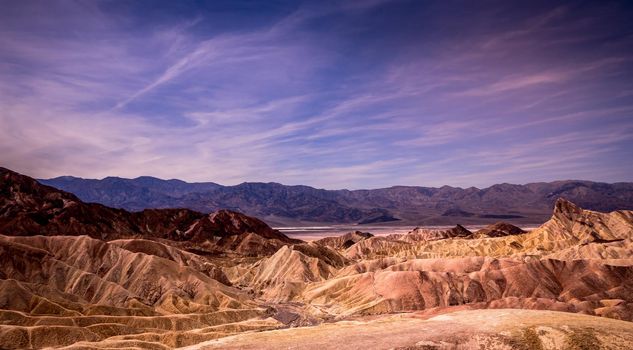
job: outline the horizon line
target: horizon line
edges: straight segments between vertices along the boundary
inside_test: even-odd
[[[439,189],[447,187],[457,189],[465,190],[473,188],[479,190],[484,190],[492,187],[501,185],[522,186],[526,186],[534,184],[550,184],[558,182],[587,182],[599,184],[608,184],[612,185],[619,184],[631,184],[633,181],[622,181],[610,182],[582,179],[557,179],[549,181],[541,181],[521,183],[502,182],[483,187],[473,186],[458,186],[446,185],[438,186],[408,185],[398,184],[384,187],[366,188],[330,188],[318,187],[307,184],[289,184],[273,181],[245,181],[232,185],[228,185],[212,181],[191,181],[175,178],[166,179],[150,175],[142,175],[134,178],[111,175],[100,178],[87,178],[70,175],[55,176],[57,177],[43,178],[32,177],[39,182],[41,180],[46,181],[55,180],[63,178],[69,178],[82,180],[103,181],[109,178],[125,180],[137,180],[143,178],[150,178],[162,181],[179,181],[188,184],[212,184],[224,187],[234,187],[249,184],[268,184],[279,185],[287,187],[308,187],[319,190],[336,191],[367,191],[396,188],[400,187],[411,188],[422,188]]]

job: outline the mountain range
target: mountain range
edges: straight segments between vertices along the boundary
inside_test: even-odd
[[[358,231],[308,242],[292,239],[258,219],[226,209],[207,214],[187,209],[147,209],[135,212],[82,201],[77,196],[40,183],[29,177],[0,167],[0,349],[131,349],[270,349],[299,347],[309,349],[371,348],[388,349],[633,349],[633,210],[619,210],[608,213],[586,210],[563,198],[556,198],[550,220],[530,231],[502,222],[474,232],[456,223],[450,228],[415,228],[408,232],[382,235]]]
[[[190,183],[179,180],[164,180],[146,176],[130,179],[115,177],[107,177],[100,180],[64,176],[48,179],[40,179],[39,182],[74,194],[82,200],[133,211],[138,211],[151,208],[186,208],[206,213],[222,209],[228,209],[258,217],[270,224],[280,226],[329,223],[338,224],[367,224],[388,223],[394,225],[448,225],[458,222],[462,224],[485,224],[503,220],[519,224],[535,224],[544,222],[549,217],[551,208],[557,197],[564,197],[590,210],[608,211],[633,208],[633,183],[606,183],[574,180],[532,183],[521,185],[503,183],[480,189],[475,187],[463,188],[446,186],[438,187],[395,186],[387,188],[364,190],[327,190],[304,186],[289,186],[276,183],[264,183],[248,182],[233,186],[224,186],[212,182]]]

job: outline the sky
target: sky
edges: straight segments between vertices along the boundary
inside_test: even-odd
[[[331,189],[377,188],[395,185],[483,187],[498,183],[523,183],[569,179],[583,179],[607,182],[633,181],[633,3],[629,1],[406,1],[390,0],[344,1],[92,1],[4,1],[0,13],[0,165],[37,178],[71,175],[88,178],[152,176],[232,185],[247,181],[306,185]]]

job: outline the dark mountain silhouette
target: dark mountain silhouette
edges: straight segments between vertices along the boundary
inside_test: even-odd
[[[586,181],[558,181],[546,183],[532,183],[524,185],[498,184],[482,189],[471,187],[466,189],[446,186],[440,188],[405,186],[368,190],[330,190],[318,189],[307,186],[288,186],[276,183],[244,183],[234,186],[224,186],[213,183],[188,183],[178,180],[164,180],[148,177],[129,179],[108,177],[98,181],[65,176],[39,182],[76,194],[82,200],[135,211],[151,208],[166,208],[181,207],[203,212],[211,212],[221,209],[228,209],[259,217],[271,224],[279,225],[305,222],[374,224],[383,222],[411,225],[443,225],[458,222],[465,224],[489,224],[501,219],[519,224],[531,224],[543,222],[549,217],[550,209],[558,196],[568,198],[583,207],[591,210],[608,211],[633,208],[633,183],[617,183],[611,184]]]
[[[42,184],[31,178],[4,168],[0,168],[0,234],[15,236],[43,235],[47,236],[64,235],[85,235],[106,240],[135,237],[164,239],[193,242],[215,241],[245,234],[255,234],[266,239],[274,239],[284,242],[295,242],[281,233],[271,228],[261,220],[228,210],[221,210],[207,215],[188,209],[148,209],[136,212],[107,207],[101,204],[83,202],[73,194]]]

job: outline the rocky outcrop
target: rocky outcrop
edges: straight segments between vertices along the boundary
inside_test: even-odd
[[[359,314],[377,314],[449,307],[467,304],[483,305],[493,308],[534,308],[603,315],[623,319],[633,319],[633,266],[610,266],[597,261],[563,261],[546,259],[540,260],[495,259],[482,257],[448,259],[378,260],[373,264],[347,268],[345,273],[341,273],[325,281],[311,284],[304,293],[304,297],[312,304],[327,305],[334,315]],[[603,301],[618,300],[612,307],[605,307]]]
[[[484,228],[479,230],[474,233],[474,237],[480,238],[489,237],[501,237],[522,234],[527,232],[522,229],[509,223],[501,222],[497,222],[499,223],[492,224]]]
[[[269,311],[255,303],[247,293],[222,283],[214,278],[214,271],[217,267],[170,247],[155,246],[142,248],[127,241],[106,242],[85,236],[18,237],[0,236],[0,321],[0,343],[2,348],[58,347],[81,341],[96,342],[116,336],[142,343],[148,341],[160,342],[170,347],[186,345],[214,338],[226,333],[219,325],[266,318]],[[189,330],[211,328],[196,335],[187,336]],[[263,330],[279,322],[272,321],[258,326]],[[139,253],[140,249],[152,254]]]
[[[314,242],[321,245],[327,246],[334,249],[346,249],[350,247],[359,241],[367,239],[374,236],[368,232],[354,231],[353,232],[349,232],[340,236],[334,237],[327,237],[318,240]]]
[[[290,239],[278,231],[273,229],[261,220],[228,210],[219,210],[194,222],[189,229],[181,234],[191,240],[199,241],[219,239],[231,236],[236,236],[247,233],[253,233],[265,239],[276,239],[288,243],[298,243],[299,241]]]
[[[456,225],[455,227],[448,229],[430,229],[417,227],[413,230],[404,235],[402,234],[389,235],[387,238],[393,240],[399,240],[411,243],[423,241],[431,241],[452,238],[468,238],[472,236],[472,232],[460,225]]]
[[[209,262],[198,261],[184,252],[178,252],[172,247],[167,258],[135,252],[123,248],[130,245],[123,242],[109,243],[85,236],[23,237],[0,236],[0,245],[2,260],[0,276],[24,284],[43,286],[67,295],[74,296],[65,299],[87,306],[98,305],[106,307],[149,310],[160,313],[164,311],[171,313],[191,312],[192,309],[214,311],[224,305],[240,308],[249,304],[248,298],[241,292],[213,279],[213,267]],[[86,314],[86,309],[68,308],[81,314]],[[15,304],[10,303],[3,306],[12,310]],[[54,298],[47,298],[52,300],[50,306],[61,300]],[[191,286],[190,293],[186,293],[183,286]],[[183,310],[173,309],[174,305],[182,305]],[[33,312],[33,309],[19,311]],[[187,300],[186,304],[180,300]]]
[[[603,213],[581,209],[564,199],[559,199],[556,205],[551,219],[533,231],[523,234],[477,239],[471,237],[430,240],[423,240],[406,242],[401,239],[407,235],[396,235],[389,237],[381,237],[379,241],[369,242],[375,238],[357,243],[346,250],[345,255],[353,259],[362,259],[392,256],[426,258],[475,256],[505,257],[519,255],[542,256],[578,245],[594,242],[605,242],[631,238],[633,234],[633,211],[617,211],[609,213]],[[442,233],[433,233],[434,236]]]
[[[317,257],[311,257],[304,254],[290,246],[284,246],[277,251],[274,255],[264,258],[251,266],[247,270],[240,273],[238,278],[233,283],[240,285],[247,286],[256,290],[259,295],[267,300],[275,302],[286,301],[292,300],[299,296],[308,283],[322,281],[328,278],[335,272],[335,268]]]

